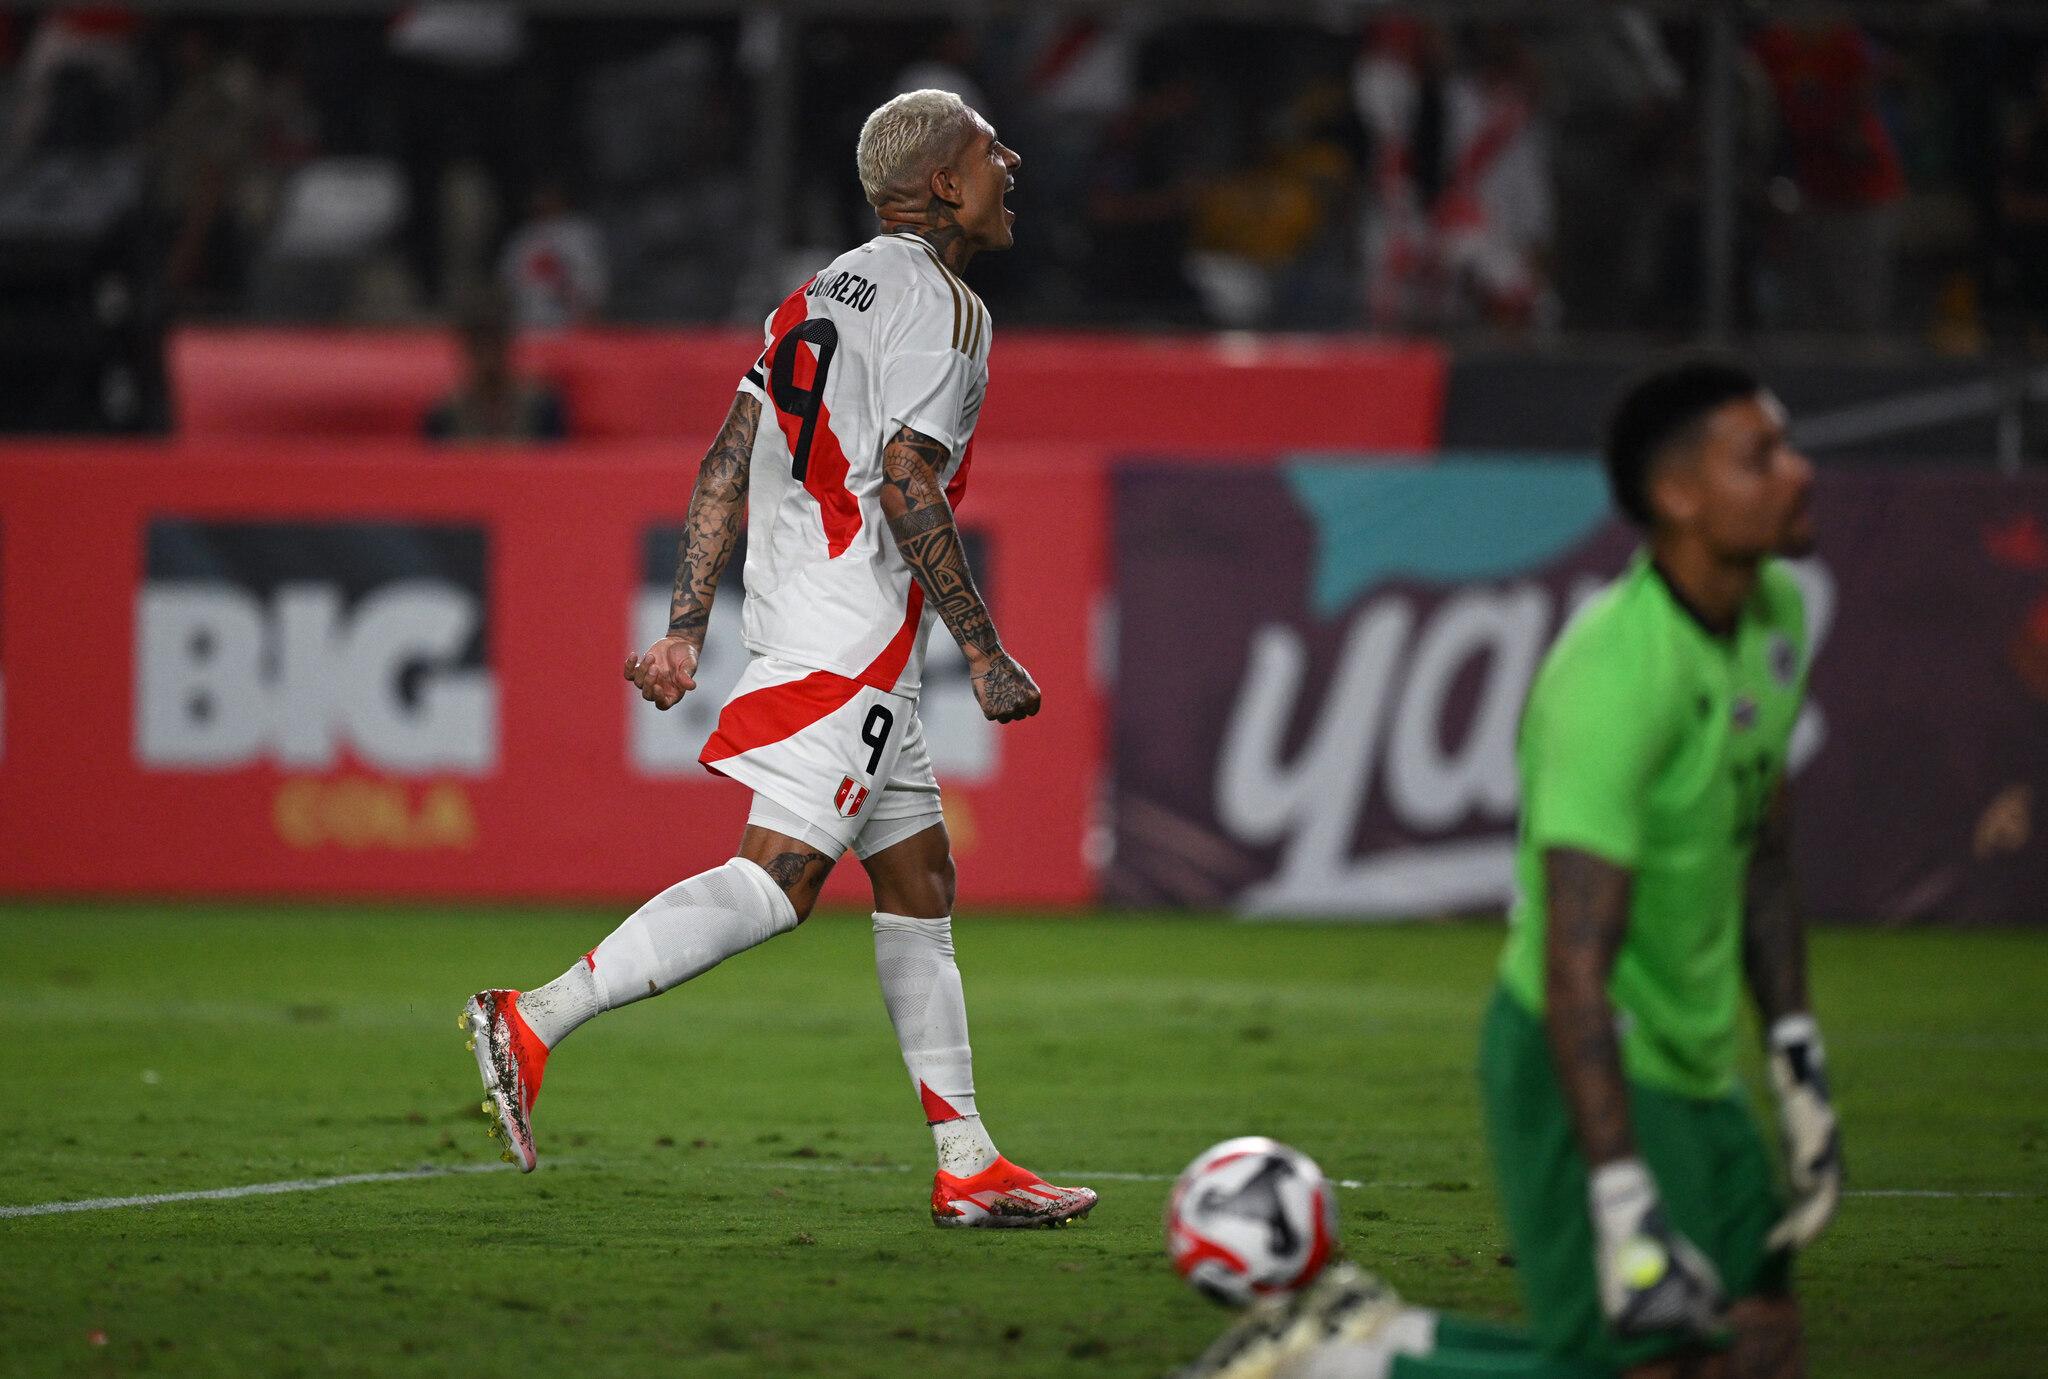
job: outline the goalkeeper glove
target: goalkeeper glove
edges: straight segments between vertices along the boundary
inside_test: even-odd
[[[1838,1122],[1830,1101],[1824,1069],[1824,1052],[1818,1028],[1812,1015],[1802,1014],[1781,1017],[1769,1030],[1770,1071],[1780,1113],[1781,1141],[1795,1201],[1766,1238],[1769,1248],[1805,1249],[1818,1237],[1838,1207],[1842,1188],[1843,1168]]]
[[[1717,1328],[1725,1303],[1720,1279],[1712,1262],[1665,1220],[1654,1183],[1640,1159],[1626,1159],[1603,1165],[1590,1175],[1589,1195],[1596,1236],[1596,1262],[1602,1310],[1617,1336],[1632,1337],[1673,1330],[1705,1334]]]

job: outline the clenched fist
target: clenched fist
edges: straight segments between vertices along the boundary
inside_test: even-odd
[[[970,665],[971,684],[977,700],[986,718],[998,722],[1009,722],[1032,716],[1039,711],[1041,700],[1040,690],[1025,669],[1006,654],[1000,651],[978,666]]]

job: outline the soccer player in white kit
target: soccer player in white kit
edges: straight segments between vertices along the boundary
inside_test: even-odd
[[[962,988],[950,933],[956,873],[917,709],[927,633],[941,619],[964,650],[977,700],[988,719],[1007,723],[1038,712],[1040,690],[1004,648],[968,567],[953,513],[968,487],[972,435],[986,387],[991,330],[987,309],[957,275],[977,251],[1010,247],[1014,217],[1003,202],[1021,158],[954,95],[926,89],[893,98],[865,121],[856,150],[859,175],[883,232],[818,272],[768,318],[765,342],[698,474],[686,524],[668,633],[624,667],[643,697],[665,711],[691,691],[717,585],[744,522],[749,535],[742,637],[752,656],[700,758],[707,768],[751,787],[755,798],[736,858],[658,894],[552,983],[525,991],[479,991],[463,1010],[489,1100],[484,1105],[523,1171],[536,1165],[530,1120],[548,1053],[588,1018],[669,989],[803,921],[837,858],[853,848],[873,884],[876,963],[884,999],[938,1151],[931,1215],[942,1226],[1051,1226],[1087,1215],[1098,1198],[1091,1189],[1054,1186],[1000,1156],[977,1114]]]

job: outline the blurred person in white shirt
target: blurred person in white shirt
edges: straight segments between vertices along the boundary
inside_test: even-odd
[[[499,261],[499,279],[511,301],[515,321],[521,328],[555,330],[590,321],[601,313],[610,291],[609,257],[598,224],[575,209],[560,182],[543,183],[534,193],[528,219],[513,233]]]

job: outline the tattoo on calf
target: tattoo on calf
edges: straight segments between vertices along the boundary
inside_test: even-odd
[[[832,860],[816,850],[807,850],[779,853],[762,867],[786,894],[791,894],[808,884],[822,884],[826,873],[830,870]],[[821,868],[813,879],[813,868]]]

